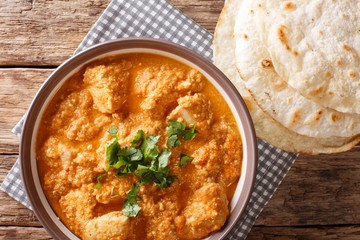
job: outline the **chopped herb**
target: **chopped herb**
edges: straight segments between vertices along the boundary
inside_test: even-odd
[[[109,129],[109,134],[114,137],[117,135],[117,127],[113,126]]]
[[[128,157],[130,161],[141,161],[143,157],[143,155],[141,151],[141,149],[133,147],[126,147],[124,148],[119,150],[117,155],[118,155],[119,159],[121,157]]]
[[[183,134],[182,136],[185,141],[191,140],[195,138],[195,137],[198,132],[196,129],[195,131],[196,121],[190,129],[188,129],[184,130]]]
[[[170,136],[169,137],[167,142],[167,146],[170,148],[179,146],[181,143],[179,139],[177,134],[175,134]]]
[[[196,122],[190,129],[186,129],[186,125],[185,123],[181,123],[175,120],[168,120],[169,126],[167,126],[166,130],[168,134],[167,146],[170,148],[178,146],[181,144],[179,137],[180,135],[186,141],[191,140],[195,137],[198,132],[199,131],[195,130]]]
[[[168,161],[171,154],[168,149],[163,149],[159,155],[158,158],[153,159],[151,162],[150,166],[148,165],[149,166],[138,165],[136,176],[140,176],[139,183],[149,185],[152,181],[153,183],[161,188],[166,188],[170,186],[177,178],[176,176],[169,175],[169,172]]]
[[[138,184],[134,183],[133,182],[132,189],[127,193],[126,198],[124,201],[123,212],[124,216],[129,217],[136,217],[141,209],[137,202],[137,198],[138,198],[142,199],[138,196],[139,189],[140,191],[140,187]]]
[[[111,127],[109,131],[109,134],[114,137],[113,138],[106,146],[106,159],[110,165],[111,165],[117,162],[117,153],[120,148],[120,144],[118,142],[117,132],[117,128],[115,127]]]
[[[98,176],[97,179],[98,184],[97,184],[93,187],[96,189],[100,189],[101,187],[101,179],[109,174],[106,172],[105,173]]]
[[[160,154],[158,159],[159,163],[159,169],[165,168],[168,164],[168,161],[171,154],[168,149],[163,149]]]
[[[171,153],[168,148],[163,149],[159,152],[157,144],[161,136],[153,135],[146,136],[143,130],[139,130],[131,143],[131,147],[121,147],[118,140],[116,127],[110,127],[109,134],[114,138],[106,144],[106,159],[108,163],[106,168],[106,172],[97,178],[98,184],[93,187],[97,189],[101,188],[101,179],[107,175],[110,168],[116,169],[115,176],[124,177],[131,174],[139,177],[138,182],[140,185],[134,183],[131,190],[127,194],[123,209],[123,214],[128,217],[136,217],[141,209],[137,202],[138,194],[141,184],[148,184],[153,183],[161,188],[165,188],[170,187],[171,183],[179,179],[174,175],[169,175],[170,168],[168,166],[169,160]],[[169,135],[167,143],[167,147],[175,147],[181,144],[179,137],[180,135],[185,141],[192,140],[198,132],[195,129],[195,123],[190,129],[186,129],[186,124],[173,120],[169,120],[169,125],[166,129]],[[180,166],[185,167],[188,161],[192,161],[192,157],[182,153],[180,159]]]
[[[145,134],[143,130],[139,130],[138,129],[137,134],[132,141],[131,144],[133,147],[137,147],[139,146],[139,142],[140,144],[142,140],[143,142],[146,138]]]
[[[154,160],[159,154],[159,150],[157,146],[156,145],[160,137],[160,136],[153,135],[149,135],[141,144],[141,149],[144,155],[145,162],[147,160]]]
[[[181,153],[179,166],[182,167],[186,167],[187,163],[192,161],[193,159],[194,158],[186,154],[182,153]]]

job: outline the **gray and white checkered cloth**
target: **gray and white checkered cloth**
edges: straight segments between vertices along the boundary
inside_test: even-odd
[[[189,48],[200,54],[210,60],[212,60],[212,44],[213,36],[207,31],[165,0],[113,0],[100,18],[95,24],[78,48],[75,53],[79,52],[94,44],[108,40],[125,37],[148,37],[164,39],[171,41]],[[256,219],[279,185],[296,159],[297,154],[286,152],[276,148],[261,140],[258,140],[259,159],[258,168],[254,190],[249,203],[244,214],[238,222],[236,226],[228,236],[227,239],[245,239],[252,227]],[[17,161],[2,184],[1,189],[30,209],[21,181],[19,169],[19,162]],[[20,136],[23,123],[23,118],[15,127],[13,131],[16,135]]]

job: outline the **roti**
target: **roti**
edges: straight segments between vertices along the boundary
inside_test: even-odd
[[[307,1],[297,0],[286,1],[267,0],[254,0],[253,5],[255,19],[262,40],[270,54],[276,71],[281,78],[305,97],[325,107],[329,107],[341,112],[360,114],[360,60],[360,36],[359,32],[360,26],[359,12],[360,2],[356,0],[330,1],[320,0]]]
[[[255,24],[255,17],[252,10],[251,2],[246,1],[238,11],[237,18],[234,30],[236,41],[236,47],[235,51],[237,67],[244,81],[247,88],[261,108],[277,121],[285,127],[299,134],[317,138],[340,137],[350,137],[360,133],[360,115],[356,114],[342,113],[334,110],[330,108],[326,108],[304,97],[293,88],[280,78],[274,68],[271,57],[261,40]]]
[[[235,40],[233,35],[233,31],[235,24],[236,16],[242,2],[237,0],[228,0],[221,14],[215,30],[213,46],[214,52],[214,62],[217,67],[223,71],[234,84],[242,96],[246,103],[253,120],[257,136],[258,137],[279,148],[287,151],[294,152],[311,154],[330,153],[345,151],[350,149],[360,141],[360,136],[345,138],[336,137],[332,138],[313,138],[300,135],[286,128],[272,118],[267,114],[261,110],[249,93],[236,70],[235,61]]]

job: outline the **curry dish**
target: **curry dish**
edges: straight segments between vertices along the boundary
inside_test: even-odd
[[[83,239],[200,239],[221,228],[229,215],[229,205],[241,173],[242,153],[241,138],[233,115],[225,100],[210,82],[198,71],[180,62],[163,56],[146,53],[130,53],[104,58],[88,64],[68,79],[49,104],[42,118],[36,142],[36,151],[41,183],[48,200],[56,213],[71,231]],[[168,160],[169,175],[178,177],[169,186],[163,188],[153,183],[147,184],[139,184],[137,203],[141,209],[137,216],[127,217],[122,210],[133,184],[140,180],[136,173],[117,177],[115,168],[107,168],[107,148],[111,140],[116,138],[121,147],[131,146],[132,141],[141,129],[147,137],[153,134],[160,136],[157,145],[159,149],[167,148],[169,120],[186,124],[187,130],[194,126],[198,132],[194,138],[188,141],[178,137],[181,144],[168,149],[171,154]],[[179,161],[183,153],[191,157],[185,166],[180,166]],[[112,136],[108,130],[116,126],[117,132]],[[106,177],[98,178],[108,170]],[[99,181],[102,187],[96,187]]]

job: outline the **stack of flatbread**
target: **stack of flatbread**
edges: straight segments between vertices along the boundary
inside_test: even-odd
[[[287,1],[277,0],[228,0],[221,14],[215,31],[214,48],[214,64],[225,73],[238,89],[245,101],[252,116],[256,131],[258,137],[281,149],[293,152],[312,154],[339,152],[349,150],[360,141],[360,2],[356,0],[333,1],[327,0],[314,0],[310,1],[296,0]]]

